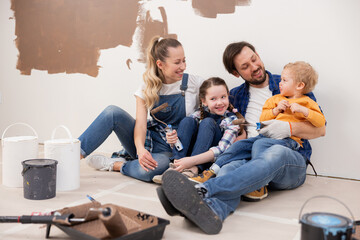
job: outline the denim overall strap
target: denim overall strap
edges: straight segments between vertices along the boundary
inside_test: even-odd
[[[167,124],[171,124],[176,130],[180,122],[186,115],[185,92],[187,88],[188,78],[188,74],[184,74],[183,77],[181,87],[180,85],[181,94],[163,95],[159,95],[159,102],[152,107],[155,108],[165,103],[168,103],[168,107],[154,114],[155,117],[161,121],[165,122]],[[163,128],[167,126],[155,120],[156,124],[147,125],[152,128],[155,125],[160,126]]]
[[[185,91],[187,90],[188,86],[188,75],[189,74],[185,73],[183,75],[182,83],[180,87],[181,92],[182,96],[185,96]]]
[[[162,123],[156,120],[157,119],[165,123],[166,125],[171,124],[173,129],[177,129],[180,122],[186,115],[185,92],[187,86],[188,74],[184,74],[180,88],[183,93],[178,94],[166,95],[159,95],[159,101],[153,108],[153,109],[163,104],[163,103],[167,103],[168,105],[166,108],[154,114],[156,119],[149,120],[147,124],[148,131],[147,131],[145,143],[145,148],[150,152],[154,151],[158,151],[158,147],[154,145],[153,137],[158,134],[164,142],[160,144],[166,144],[167,148],[171,151],[170,147],[166,142],[166,132],[165,130],[166,126]]]
[[[208,118],[208,117],[214,119],[217,125],[220,125],[221,121],[225,118],[223,116],[215,114],[213,114],[209,112],[205,112],[205,117]]]

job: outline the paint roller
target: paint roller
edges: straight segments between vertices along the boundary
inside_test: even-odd
[[[153,118],[159,122],[165,125],[166,126],[168,125],[164,122],[156,118],[154,115],[155,114],[164,109],[167,107],[168,107],[168,103],[166,102],[157,107],[151,110],[150,113]]]
[[[256,130],[259,130],[266,126],[266,125],[262,124],[264,123],[258,122],[255,124],[247,122],[244,118],[240,118],[242,119],[236,119],[232,121],[233,126],[234,125],[239,125],[241,129],[242,128],[246,126],[251,126],[256,127]],[[242,132],[241,130],[240,132]]]
[[[128,217],[126,215],[120,214],[115,205],[109,204],[107,204],[102,206],[102,214],[99,215],[99,218],[102,222],[106,228],[110,236],[113,238],[119,237],[127,234],[133,232],[140,230],[141,226],[139,224]]]

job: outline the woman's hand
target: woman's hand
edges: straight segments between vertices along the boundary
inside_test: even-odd
[[[171,132],[167,132],[166,135],[167,143],[171,144],[175,144],[176,143],[178,139],[177,132],[176,130],[172,130]]]
[[[158,166],[157,162],[154,160],[150,152],[148,151],[145,148],[138,152],[138,158],[140,166],[146,171],[153,170]]]
[[[183,158],[182,158],[178,160],[174,160],[174,165],[176,166],[175,170],[179,172],[181,172],[185,169],[189,169],[194,166],[194,159],[193,161],[192,157],[185,157]]]

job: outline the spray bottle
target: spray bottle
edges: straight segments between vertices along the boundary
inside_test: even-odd
[[[180,140],[178,139],[177,138],[177,142],[174,144],[176,149],[178,150],[176,151],[181,151],[183,148],[183,146]],[[172,132],[172,125],[170,124],[168,124],[166,128],[166,131],[169,132],[167,133]]]

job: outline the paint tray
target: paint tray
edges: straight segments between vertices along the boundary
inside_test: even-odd
[[[71,213],[78,217],[88,218],[89,220],[84,222],[68,225],[60,223],[54,223],[52,224],[59,228],[73,239],[95,240],[100,239],[129,240],[128,239],[134,240],[161,239],[165,230],[166,225],[170,223],[168,220],[164,219],[148,214],[135,210],[111,204],[107,204],[99,206],[104,208],[110,205],[114,209],[122,216],[122,222],[126,225],[127,233],[117,237],[112,237],[108,225],[105,226],[103,219],[95,216],[88,216],[87,210],[91,207],[91,204],[84,204],[78,206],[62,209],[58,211],[62,214]],[[50,230],[51,224],[47,225],[46,238],[50,238]],[[113,228],[116,227],[117,222],[113,222]]]

